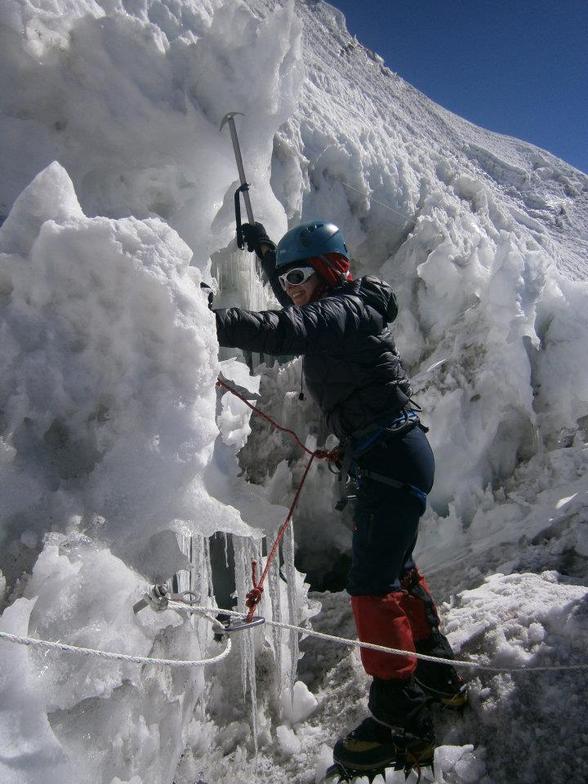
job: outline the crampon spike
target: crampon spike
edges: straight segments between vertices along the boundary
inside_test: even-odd
[[[324,784],[341,784],[344,782],[349,781],[345,771],[338,764],[332,764],[327,770],[323,779]]]
[[[327,771],[323,780],[324,784],[351,784],[356,779],[367,778],[370,784],[380,775],[385,783],[386,768],[367,770],[363,770],[347,769],[341,765],[335,762]]]
[[[340,763],[335,763],[329,767],[323,779],[323,784],[352,784],[357,779],[366,779],[372,784],[379,775],[385,784],[386,779],[386,770],[392,770],[404,773],[405,781],[408,781],[410,774],[414,773],[417,777],[413,784],[420,784],[424,768],[433,770],[433,760],[421,761],[412,755],[407,759],[399,759],[379,768],[365,769],[347,768]]]
[[[367,776],[368,780],[370,784],[379,776],[381,776],[383,781],[385,782],[385,769],[381,769],[383,770],[378,770],[370,772]]]

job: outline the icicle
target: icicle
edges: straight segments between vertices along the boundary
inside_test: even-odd
[[[255,646],[255,637],[256,631],[251,631],[246,635],[248,648],[248,677],[251,701],[251,711],[252,729],[254,744],[254,753],[256,756],[258,751],[257,730],[257,692],[256,669]],[[250,541],[250,546],[253,552],[252,560],[256,560],[258,564],[258,575],[263,569],[265,564],[262,560],[262,542],[258,540],[256,541]],[[266,601],[263,597],[260,606],[260,610],[265,613],[265,607]]]
[[[204,559],[207,578],[208,585],[207,586],[207,592],[209,597],[214,597],[214,588],[212,576],[211,550],[210,545],[210,538],[206,537],[204,540]]]
[[[171,586],[172,590],[180,592],[186,590],[190,590],[191,576],[191,570],[181,569],[174,575]],[[191,537],[181,534],[177,534],[177,539],[178,547],[183,554],[187,556],[188,559],[191,559]]]
[[[240,611],[246,612],[244,601],[246,595],[252,587],[251,562],[256,559],[258,568],[262,570],[260,543],[243,537],[234,536],[233,540],[235,563],[235,578],[237,594],[239,602],[238,607]],[[244,698],[249,687],[251,710],[251,724],[254,748],[255,755],[258,751],[257,734],[257,701],[255,655],[255,630],[242,632],[238,635],[241,657],[241,678]]]
[[[210,552],[207,539],[201,535],[196,534],[187,538],[186,551],[190,558],[190,566],[189,571],[184,573],[183,584],[180,590],[189,590],[193,592],[191,600],[200,605],[208,605],[211,580]],[[195,627],[198,641],[204,651],[210,631],[209,622],[197,616],[191,616],[196,619]]]
[[[284,565],[287,584],[289,623],[297,626],[298,620],[298,614],[297,609],[298,605],[297,598],[296,571],[294,561],[295,548],[294,535],[294,526],[290,525],[283,541],[283,547]],[[297,632],[289,631],[289,638],[290,664],[290,683],[291,695],[296,679],[299,656],[299,640]]]
[[[244,602],[245,597],[251,586],[251,568],[249,554],[248,540],[239,536],[234,536],[235,575],[236,591],[238,599],[237,609],[242,612],[247,611]],[[239,635],[239,642],[241,650],[241,679],[243,694],[245,698],[247,687],[246,653],[244,649],[244,638],[250,635],[244,633],[243,635]]]
[[[224,542],[225,565],[228,570],[229,568],[229,535],[227,532],[223,532]]]
[[[250,693],[251,707],[251,725],[254,748],[254,753],[256,756],[258,751],[257,728],[257,695],[256,682],[255,659],[255,632],[251,631],[243,635],[245,640],[245,647],[247,651],[247,659],[248,665],[247,670]]]
[[[189,538],[189,551],[188,555],[189,559],[189,581],[188,590],[193,591],[194,589],[194,544],[193,537],[192,534]]]
[[[274,563],[268,574],[268,593],[271,605],[271,615],[272,619],[278,622],[282,622],[280,574],[279,563]],[[283,688],[284,681],[282,647],[281,636],[282,632],[277,626],[271,626],[272,645],[274,650],[277,674],[277,683],[280,694]]]

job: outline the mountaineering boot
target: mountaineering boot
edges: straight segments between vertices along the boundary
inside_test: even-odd
[[[428,700],[413,678],[399,680],[374,678],[371,685],[368,706],[372,716],[364,720],[357,728],[336,743],[334,750],[334,762],[347,771],[376,771],[388,767],[408,770],[432,764],[434,752],[434,736],[432,722],[428,707]]]
[[[432,764],[434,753],[433,733],[431,729],[424,735],[416,735],[401,727],[392,727],[381,723],[372,717],[368,717],[350,733],[336,743],[333,753],[334,762],[341,772],[349,777],[358,772],[381,772],[387,767],[409,770],[414,767],[418,768]]]
[[[452,666],[445,663],[437,663],[419,659],[415,674],[415,680],[427,697],[445,707],[453,709],[462,709],[468,704],[467,686]],[[418,653],[449,659],[454,657],[450,644],[440,632],[436,631],[429,638],[416,642],[415,646]]]

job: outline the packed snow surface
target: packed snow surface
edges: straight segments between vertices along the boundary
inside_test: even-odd
[[[393,284],[401,304],[395,334],[435,449],[438,474],[422,529],[419,557],[442,603],[443,621],[458,657],[505,672],[467,669],[472,703],[462,717],[436,716],[438,741],[434,779],[447,784],[584,781],[588,767],[585,738],[586,670],[510,672],[506,670],[584,663],[588,632],[587,599],[588,313],[587,309],[588,177],[541,149],[473,126],[419,94],[348,33],[341,12],[319,0],[5,0],[0,5],[0,477],[0,631],[134,655],[187,659],[208,658],[221,650],[208,620],[175,611],[132,610],[150,583],[167,581],[211,607],[243,601],[251,585],[251,560],[262,562],[305,466],[300,450],[215,383],[219,372],[250,392],[262,408],[298,433],[310,448],[333,444],[310,400],[300,398],[300,362],[246,358],[218,348],[204,280],[215,292],[215,305],[276,306],[248,254],[235,248],[233,203],[238,173],[223,115],[234,110],[255,214],[275,239],[297,221],[320,217],[339,224],[352,251],[354,275],[376,274]],[[0,639],[0,781],[4,784],[176,784],[316,782],[328,767],[335,738],[365,717],[367,684],[356,650],[268,626],[235,637],[231,655],[217,666],[172,670],[27,648]],[[349,515],[334,512],[335,480],[323,463],[313,466],[277,568],[271,570],[260,611],[268,620],[305,624],[342,637],[355,637],[343,581],[350,541]]]

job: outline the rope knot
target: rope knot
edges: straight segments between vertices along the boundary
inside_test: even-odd
[[[342,454],[340,448],[336,448],[332,450],[316,449],[313,454],[316,458],[328,460],[330,462],[336,462],[341,460]]]
[[[246,600],[245,604],[249,609],[253,609],[261,600],[263,592],[263,586],[256,586],[248,592],[246,596]]]

